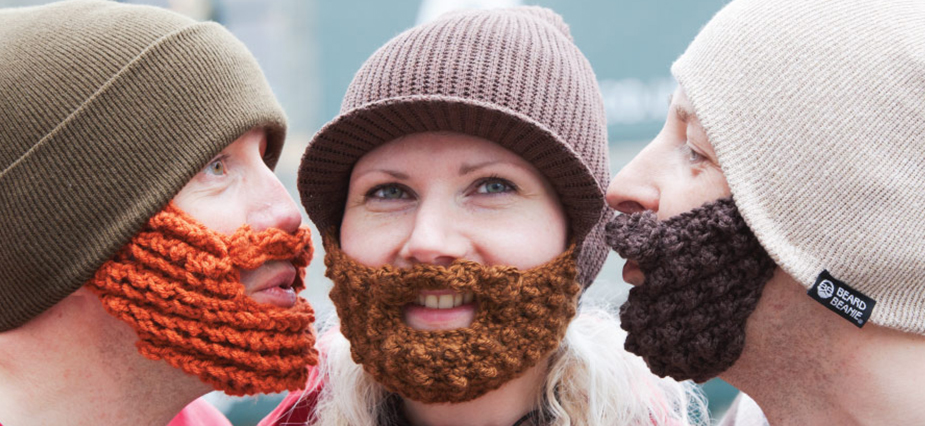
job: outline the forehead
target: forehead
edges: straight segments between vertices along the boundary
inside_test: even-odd
[[[360,169],[385,163],[409,161],[425,161],[431,164],[436,162],[443,163],[459,163],[463,162],[496,160],[521,164],[529,164],[520,156],[494,142],[478,137],[452,132],[425,132],[403,136],[383,144],[364,155],[356,164],[355,169]]]

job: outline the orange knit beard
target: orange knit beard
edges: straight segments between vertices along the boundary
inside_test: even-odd
[[[171,203],[164,210],[153,216],[139,233],[109,261],[103,265],[86,285],[99,296],[107,312],[133,326],[140,339],[136,344],[141,354],[153,360],[164,360],[173,366],[198,377],[204,382],[231,395],[279,392],[304,388],[308,371],[306,366],[318,364],[313,329],[314,313],[308,302],[299,296],[294,307],[286,308],[257,303],[245,294],[245,288],[239,278],[239,269],[254,269],[271,260],[289,260],[300,271],[293,286],[296,292],[304,288],[304,268],[310,261],[313,253],[309,230],[303,227],[294,235],[276,228],[254,233],[246,224],[230,236],[211,231]]]
[[[457,403],[475,399],[519,376],[557,348],[564,336],[567,326],[576,313],[578,296],[581,288],[576,279],[575,246],[543,266],[523,271],[507,266],[485,266],[475,262],[458,260],[449,266],[419,265],[406,269],[392,267],[370,268],[356,262],[341,251],[335,238],[324,235],[326,274],[335,284],[330,294],[341,321],[341,331],[350,342],[353,359],[387,389],[404,397],[426,403]],[[460,292],[473,292],[478,305],[475,319],[469,327],[451,330],[421,331],[410,328],[403,321],[403,307],[416,299],[420,291],[427,289],[450,289]]]

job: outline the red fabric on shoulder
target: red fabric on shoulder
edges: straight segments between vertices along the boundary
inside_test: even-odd
[[[167,426],[232,426],[229,420],[217,409],[211,404],[201,398],[198,398],[188,405],[175,416]]]
[[[307,388],[303,390],[290,392],[284,399],[279,406],[258,423],[258,426],[300,426],[307,425],[315,410],[317,403],[318,397],[322,389],[323,384],[318,379],[318,368],[309,366],[309,377],[307,381]]]

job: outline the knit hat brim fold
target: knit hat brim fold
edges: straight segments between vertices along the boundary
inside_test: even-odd
[[[515,111],[475,100],[433,95],[391,98],[369,103],[340,115],[317,133],[305,152],[300,165],[298,185],[304,207],[312,221],[321,229],[339,226],[342,218],[352,168],[361,157],[380,145],[405,135],[423,132],[448,131],[457,132],[490,140],[519,155],[532,164],[548,179],[560,196],[560,200],[568,213],[576,239],[581,240],[598,224],[603,207],[603,194],[592,173],[568,144],[557,140],[555,135],[541,124]]]

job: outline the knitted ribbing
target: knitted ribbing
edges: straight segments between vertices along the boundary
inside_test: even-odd
[[[622,257],[636,261],[645,278],[643,284],[632,288],[620,312],[621,326],[628,334],[625,344],[627,350],[644,358],[652,372],[662,377],[703,382],[717,376],[735,363],[744,349],[746,321],[757,305],[763,289],[776,267],[739,214],[732,198],[724,198],[660,222],[651,211],[618,216],[607,227],[607,241]]]
[[[740,212],[766,250],[783,270],[809,290],[822,270],[877,301],[870,318],[871,323],[925,335],[925,100],[925,2],[918,0],[734,0],[711,20],[671,69],[683,87],[712,144]],[[843,321],[833,314],[831,321]]]
[[[360,264],[341,251],[335,238],[324,235],[326,274],[335,284],[330,294],[341,321],[341,331],[350,342],[352,358],[387,389],[406,398],[427,403],[457,403],[474,399],[519,376],[557,348],[577,308],[577,298],[582,288],[576,280],[575,246],[543,265],[523,271],[507,266],[486,266],[470,261],[458,260],[447,267],[421,264],[403,270],[388,265],[373,269]],[[410,328],[403,322],[403,308],[416,300],[420,290],[446,289],[475,293],[476,317],[469,327],[451,330],[421,331]]]
[[[311,220],[322,230],[341,224],[351,169],[358,159],[381,144],[408,134],[430,131],[451,131],[479,137],[497,143],[527,160],[549,180],[565,208],[572,234],[581,247],[578,260],[579,279],[585,286],[592,282],[607,255],[600,219],[611,217],[602,196],[610,178],[604,106],[591,66],[573,42],[563,18],[548,9],[533,7],[455,12],[399,34],[374,53],[359,70],[347,90],[339,116],[322,128],[308,145],[299,170],[299,186],[302,202]]]
[[[264,126],[268,133],[266,164],[274,166],[285,135],[285,117],[251,53],[227,31],[216,23],[201,23],[159,8],[122,4],[113,1],[75,0],[41,6],[0,10],[0,205],[0,312],[0,331],[17,327],[50,307],[82,285],[222,149],[253,127]]]
[[[276,228],[254,233],[246,224],[230,236],[213,232],[170,203],[164,210],[151,218],[141,232],[112,259],[101,267],[86,286],[99,296],[108,312],[132,326],[139,335],[138,347],[142,355],[155,360],[162,360],[231,395],[279,392],[303,388],[307,377],[306,366],[318,364],[311,327],[314,317],[313,310],[303,298],[298,298],[295,306],[288,309],[256,302],[246,295],[244,286],[240,281],[239,269],[254,269],[270,260],[290,260],[300,271],[293,287],[297,293],[304,288],[304,268],[311,260],[312,250],[309,230],[303,227],[294,235]]]

